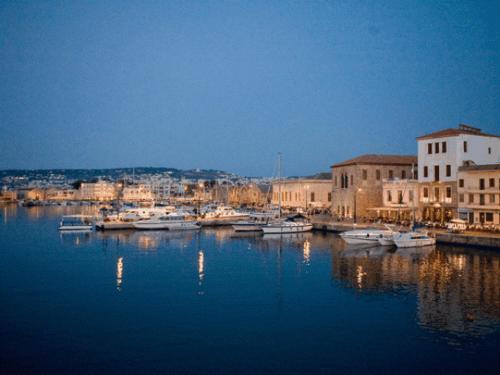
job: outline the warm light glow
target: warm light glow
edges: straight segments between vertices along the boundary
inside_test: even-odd
[[[204,276],[204,254],[202,250],[201,249],[198,253],[198,273],[200,284],[203,280]]]
[[[363,277],[367,275],[367,273],[363,271],[363,266],[359,265],[357,268],[356,276],[358,288],[362,288]]]
[[[123,257],[119,257],[117,260],[116,273],[116,280],[117,290],[120,291],[121,291],[122,282],[123,270]]]
[[[305,240],[303,248],[303,262],[307,265],[309,265],[310,261],[310,242],[307,240]]]

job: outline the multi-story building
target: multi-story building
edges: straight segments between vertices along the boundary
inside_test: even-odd
[[[58,201],[66,201],[77,200],[80,198],[79,193],[79,191],[75,189],[65,188],[49,188],[46,192],[46,198],[47,200]]]
[[[458,211],[459,217],[467,221],[471,224],[484,224],[500,226],[500,163],[485,165],[467,165],[458,168]]]
[[[383,179],[382,186],[382,195],[383,207],[369,208],[368,211],[376,212],[376,217],[384,219],[395,220],[421,220],[418,211],[418,181],[415,179],[403,179],[396,178],[392,179]]]
[[[332,180],[310,179],[297,179],[293,180],[282,180],[281,182],[275,181],[272,184],[272,203],[277,206],[279,202],[279,191],[281,191],[281,204],[283,208],[298,209],[296,208],[307,209],[327,209],[331,207],[332,195]]]
[[[79,190],[80,195],[80,199],[84,200],[103,201],[108,201],[113,200],[118,198],[117,189],[114,183],[105,181],[99,181],[94,183],[82,183]]]
[[[249,206],[263,206],[268,203],[268,199],[270,187],[269,185],[258,184],[254,183],[250,183],[248,184],[240,185],[231,187],[229,191],[229,204],[238,206],[242,205]]]
[[[457,188],[457,178],[458,168],[470,160],[476,164],[490,164],[500,162],[500,136],[483,133],[480,129],[465,125],[459,125],[458,128],[450,128],[422,136],[417,138],[418,148],[418,180],[420,184],[420,195],[419,204],[423,220],[439,221],[443,222],[457,216],[458,203]]]
[[[374,212],[367,209],[381,207],[383,203],[383,180],[386,179],[392,180],[396,178],[405,179],[414,178],[414,173],[417,162],[417,156],[401,155],[387,155],[367,154],[339,163],[332,165],[333,190],[332,209],[332,213],[338,217],[347,218],[355,218],[373,216]]]
[[[135,184],[124,187],[121,194],[121,200],[128,202],[135,202],[150,201],[154,200],[154,195],[151,188],[150,184],[141,183]]]

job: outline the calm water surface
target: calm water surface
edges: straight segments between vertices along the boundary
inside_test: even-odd
[[[210,229],[195,233],[143,232],[126,231],[82,234],[59,234],[56,227],[61,215],[78,212],[79,208],[46,207],[24,208],[9,206],[0,209],[0,374],[44,374],[219,373],[424,373],[430,370],[451,373],[500,373],[500,252],[445,247],[417,252],[374,248],[369,251],[346,249],[338,236],[308,233],[282,239],[250,235],[236,235],[229,229]]]

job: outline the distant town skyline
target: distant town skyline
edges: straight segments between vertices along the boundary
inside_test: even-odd
[[[278,151],[284,153],[283,174],[305,176],[328,171],[332,164],[363,154],[417,154],[416,136],[465,123],[498,135],[500,110],[500,8],[495,1],[434,2],[430,1],[376,2],[180,2],[148,3],[125,1],[92,3],[2,2],[0,12],[0,169],[112,168],[140,166],[215,169],[247,176],[272,176]]]

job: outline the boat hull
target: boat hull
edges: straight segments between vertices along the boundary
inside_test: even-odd
[[[233,229],[237,232],[253,232],[262,231],[262,225],[250,223],[238,223],[232,225]]]
[[[415,240],[394,240],[395,245],[399,248],[407,248],[422,247],[431,246],[435,245],[436,241],[433,237],[428,239],[422,240],[423,239]]]
[[[92,231],[92,225],[82,225],[64,226],[64,225],[59,227],[59,231],[69,232],[70,231]]]
[[[262,230],[264,234],[284,234],[299,233],[311,231],[313,229],[313,225],[308,223],[309,224],[295,225],[289,225],[291,226],[286,225],[280,226],[282,225],[270,225],[262,227]]]

